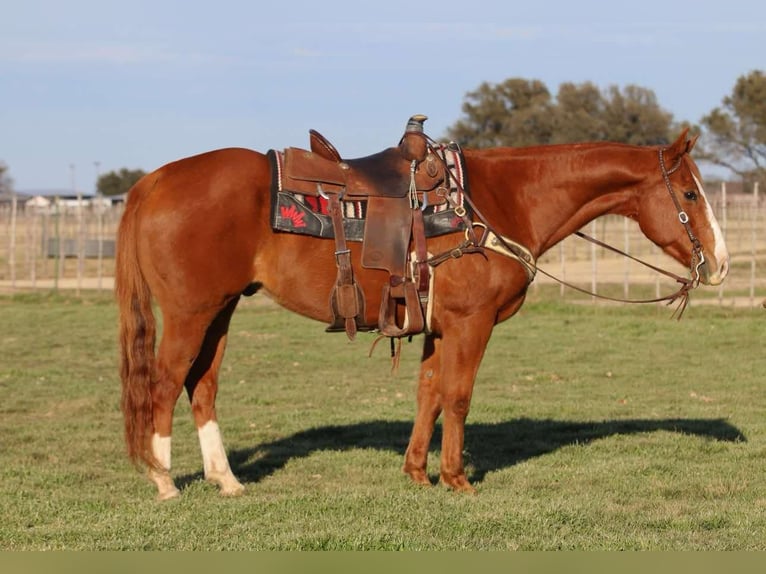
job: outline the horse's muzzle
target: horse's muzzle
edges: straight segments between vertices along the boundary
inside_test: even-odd
[[[718,265],[714,267],[714,264],[718,262],[711,258],[706,260],[699,268],[700,278],[701,283],[712,286],[716,286],[721,284],[727,275],[729,270],[729,259],[728,255]]]

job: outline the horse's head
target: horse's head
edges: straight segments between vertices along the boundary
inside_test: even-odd
[[[709,285],[720,284],[728,272],[729,256],[721,230],[703,190],[700,173],[689,153],[696,142],[697,137],[687,138],[688,130],[684,130],[674,143],[657,151],[654,162],[656,173],[646,179],[647,189],[641,190],[637,220],[644,234],[671,256],[691,269],[693,279]]]

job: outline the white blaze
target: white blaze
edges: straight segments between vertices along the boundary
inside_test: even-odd
[[[713,212],[700,181],[693,175],[696,186],[699,192],[705,199],[705,203],[706,215],[711,225],[713,232],[715,245],[713,254],[719,266],[717,271],[721,273],[720,280],[726,275],[728,268],[728,263],[729,255],[725,243],[722,231],[718,222]]]

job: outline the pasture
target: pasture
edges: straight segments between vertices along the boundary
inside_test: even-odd
[[[696,292],[682,322],[671,320],[668,307],[561,303],[552,290],[539,289],[517,317],[496,328],[478,377],[466,431],[465,459],[478,496],[458,495],[440,487],[413,486],[400,471],[412,421],[420,336],[405,346],[399,371],[392,375],[387,343],[379,344],[371,358],[366,357],[374,336],[361,334],[353,344],[343,335],[325,335],[321,324],[287,313],[260,296],[244,300],[233,318],[217,406],[233,469],[248,489],[242,498],[225,499],[201,479],[203,467],[187,401],[180,401],[175,416],[173,469],[182,497],[166,503],[154,502],[155,488],[126,460],[122,439],[116,340],[116,308],[109,294],[79,297],[39,294],[0,297],[0,477],[0,550],[292,550],[296,549],[581,550],[766,550],[766,360],[763,347],[766,311],[695,305]],[[432,444],[429,470],[433,479],[438,475],[439,430]]]

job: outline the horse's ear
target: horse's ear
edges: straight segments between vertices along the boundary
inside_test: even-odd
[[[688,137],[689,128],[685,127],[674,142],[666,148],[666,152],[667,156],[672,163],[690,150]]]
[[[690,153],[694,147],[700,136],[699,132],[698,134],[693,135],[687,142],[686,151],[686,153]]]

